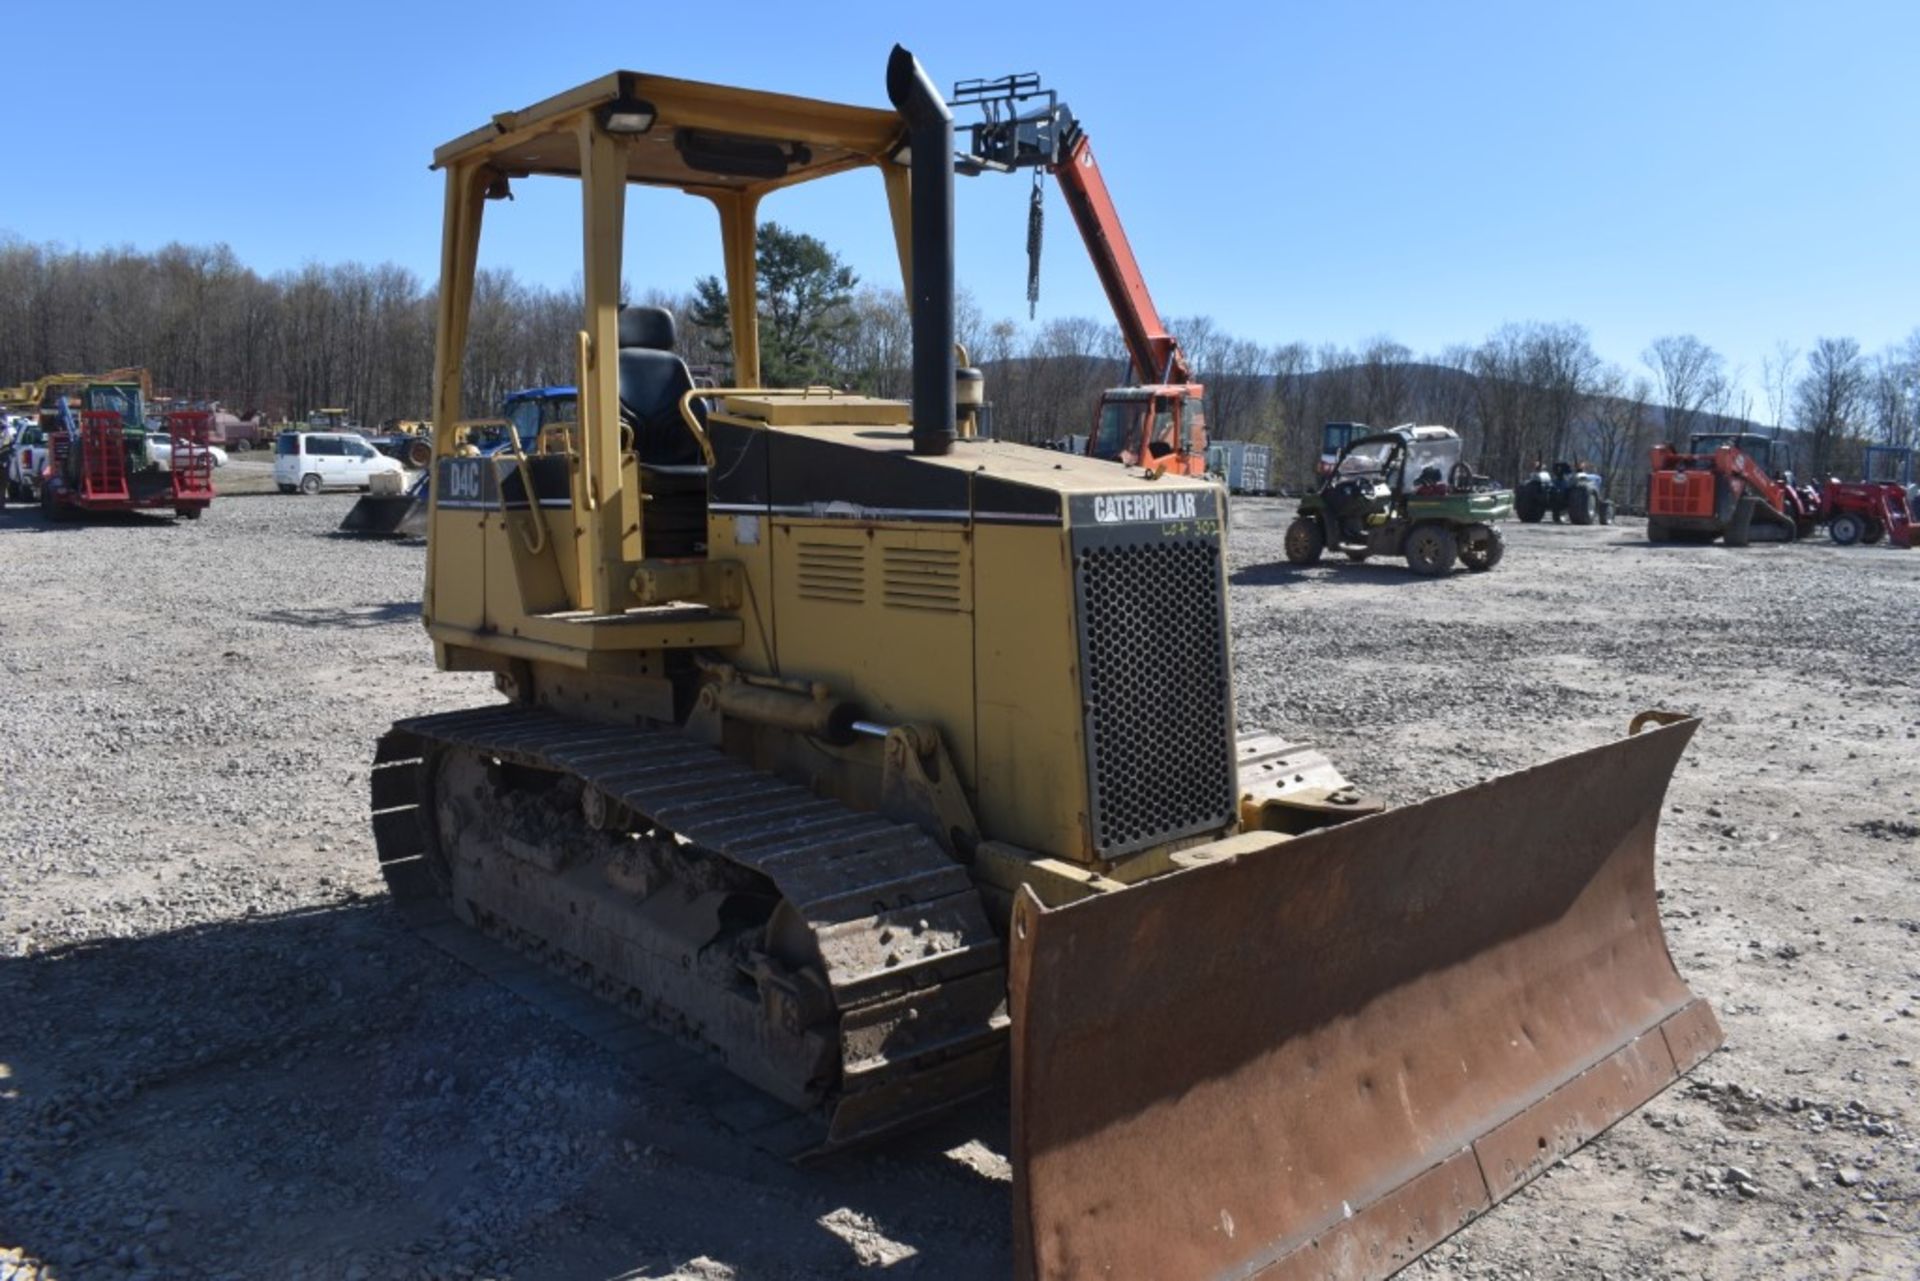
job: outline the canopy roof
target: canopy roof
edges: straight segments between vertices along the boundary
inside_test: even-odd
[[[609,74],[521,110],[495,115],[490,123],[435,150],[434,168],[480,160],[510,177],[535,174],[579,177],[581,166],[574,128],[598,109],[623,97],[644,100],[655,108],[656,118],[649,131],[634,136],[627,150],[629,181],[692,190],[762,191],[881,161],[904,139],[905,125],[896,112],[623,71]],[[742,142],[772,144],[784,155],[783,174],[713,172],[727,163],[712,156]]]

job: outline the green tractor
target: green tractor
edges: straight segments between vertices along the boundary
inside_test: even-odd
[[[1287,559],[1297,565],[1313,564],[1328,550],[1337,550],[1356,563],[1373,556],[1403,556],[1416,574],[1439,575],[1448,572],[1457,560],[1475,573],[1491,570],[1503,556],[1504,542],[1494,522],[1509,518],[1513,511],[1513,493],[1472,472],[1461,459],[1462,443],[1457,433],[1447,427],[1407,425],[1356,437],[1347,444],[1317,491],[1305,496],[1284,540]]]

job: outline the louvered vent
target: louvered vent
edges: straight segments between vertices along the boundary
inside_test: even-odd
[[[884,602],[887,606],[943,612],[961,612],[963,608],[961,553],[956,549],[905,547],[883,547]]]
[[[832,543],[801,540],[797,548],[798,574],[798,595],[804,599],[859,604],[864,601],[865,549],[863,545]]]

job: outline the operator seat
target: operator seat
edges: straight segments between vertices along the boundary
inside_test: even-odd
[[[646,557],[687,557],[705,554],[708,468],[698,444],[681,415],[679,401],[694,385],[686,364],[675,352],[675,322],[672,313],[660,307],[624,306],[618,316],[618,378],[622,422],[631,428],[644,497],[642,533]],[[691,409],[704,428],[706,403],[696,399]]]

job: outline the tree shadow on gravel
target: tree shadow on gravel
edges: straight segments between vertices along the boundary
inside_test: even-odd
[[[1469,571],[1457,570],[1445,575],[1428,576],[1415,573],[1398,561],[1335,564],[1326,562],[1304,567],[1282,560],[1243,567],[1228,574],[1230,584],[1239,587],[1290,586],[1311,583],[1318,585],[1374,585],[1403,584],[1409,587],[1434,584]]]
[[[75,1276],[237,1277],[370,1275],[375,1277],[660,1275],[704,1256],[746,1275],[842,1277],[868,1263],[919,1257],[914,1275],[959,1278],[1010,1272],[1007,1183],[950,1153],[962,1148],[1004,1153],[1004,1105],[802,1171],[755,1148],[707,1113],[686,1073],[647,1076],[421,940],[383,898],[1,957],[0,964],[0,1240]]]
[[[253,614],[255,621],[331,630],[337,628],[356,629],[406,623],[417,623],[421,613],[421,603],[417,600],[393,602],[377,605],[272,610]]]
[[[175,518],[170,511],[151,512],[125,511],[91,513],[72,520],[50,521],[42,513],[37,503],[23,504],[10,502],[0,513],[0,534],[54,534],[83,532],[90,528],[167,528],[189,524]]]

